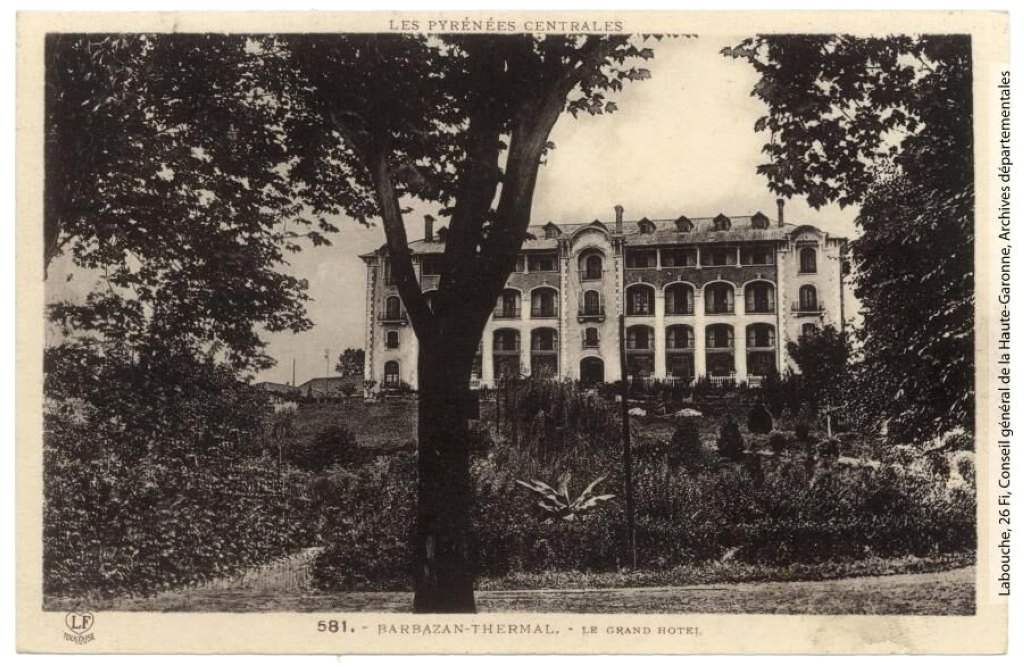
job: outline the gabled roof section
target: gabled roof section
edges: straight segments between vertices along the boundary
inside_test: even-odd
[[[561,235],[562,231],[560,227],[553,222],[549,221],[543,227],[544,232],[543,237],[547,239],[552,239],[557,238]]]
[[[720,212],[718,215],[713,218],[714,231],[730,231],[732,224],[731,219]]]
[[[769,221],[768,217],[759,211],[751,217],[751,224],[752,228],[757,229],[767,229],[769,225]]]
[[[650,234],[656,231],[657,227],[652,221],[645,217],[637,222],[637,227],[640,234]]]
[[[694,227],[693,223],[690,219],[683,215],[681,215],[674,221],[676,229],[676,231],[680,232],[685,233],[693,231]]]

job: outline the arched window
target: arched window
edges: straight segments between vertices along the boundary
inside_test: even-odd
[[[602,255],[595,253],[590,253],[581,258],[580,264],[581,276],[582,280],[601,280],[603,272],[603,264]]]
[[[641,284],[629,286],[626,291],[627,307],[627,315],[636,316],[645,316],[654,314],[654,308],[655,294],[652,286]]]
[[[733,286],[727,283],[720,282],[708,284],[705,288],[705,312],[708,314],[726,314],[734,312],[734,290]]]
[[[400,369],[398,361],[391,360],[384,363],[384,376],[382,384],[385,387],[397,387],[400,381]]]
[[[557,291],[552,288],[536,288],[531,294],[531,316],[535,318],[557,317]]]
[[[745,288],[745,305],[746,313],[775,313],[775,297],[773,285],[767,282],[751,282]]]
[[[552,378],[558,376],[558,332],[552,328],[538,328],[531,331],[531,343],[530,358],[531,376],[538,378]]]
[[[397,321],[401,319],[401,299],[397,296],[390,296],[385,299],[385,312],[384,319],[391,321]]]
[[[693,330],[690,326],[684,325],[674,325],[667,328],[666,346],[670,349],[688,349],[694,347],[694,335]]]
[[[518,331],[511,329],[500,329],[493,332],[493,350],[496,352],[508,352],[519,351],[519,335]]]
[[[654,332],[652,327],[642,325],[638,325],[627,328],[627,350],[653,350],[654,346]]]
[[[493,332],[493,365],[495,378],[512,377],[519,377],[521,373],[520,354],[520,337],[518,331],[511,329],[499,329]]]
[[[514,289],[504,289],[500,297],[493,317],[499,319],[519,319],[521,310],[521,297],[520,292]]]
[[[589,327],[584,330],[583,339],[583,347],[591,348],[599,346],[599,330],[595,327]]]
[[[801,249],[799,253],[800,273],[816,273],[816,250],[810,247],[806,247]]]
[[[602,314],[600,294],[597,290],[587,290],[583,296],[583,306],[582,315],[598,315]]]
[[[385,347],[388,349],[396,349],[399,347],[400,339],[399,332],[394,330],[390,330],[385,332]]]
[[[813,285],[805,285],[800,287],[799,292],[799,309],[802,311],[814,311],[818,310],[818,303],[816,289]]]
[[[552,328],[538,328],[531,331],[531,351],[557,351],[558,347],[558,334],[556,330]]]
[[[775,344],[775,331],[772,325],[764,323],[757,323],[747,327],[747,348],[774,348]]]
[[[693,288],[685,284],[673,284],[665,288],[665,309],[667,315],[689,315],[693,314],[694,302]]]
[[[722,324],[711,325],[706,328],[706,347],[720,349],[733,347],[733,329],[730,325]]]

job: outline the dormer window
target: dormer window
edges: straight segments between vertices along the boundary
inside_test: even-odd
[[[657,229],[654,223],[645,217],[638,222],[638,229],[640,234],[648,234],[652,233]]]
[[[759,211],[753,215],[751,219],[751,225],[753,229],[767,229],[769,225],[769,220],[766,215],[765,215]]]
[[[544,231],[544,237],[547,239],[557,239],[560,235],[561,231],[559,227],[552,222],[549,222],[543,227]]]
[[[713,219],[714,231],[727,231],[731,229],[731,221],[728,217],[723,214],[720,214]]]
[[[691,232],[693,229],[693,224],[691,220],[684,216],[681,216],[675,220],[676,230],[679,232]]]

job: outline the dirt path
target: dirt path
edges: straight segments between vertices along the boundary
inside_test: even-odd
[[[476,594],[480,612],[667,613],[798,614],[885,614],[964,615],[974,613],[974,567],[969,567],[943,572],[853,578],[825,581],[751,583],[677,587],[566,590],[481,591]],[[121,600],[113,606],[120,610],[249,612],[272,611],[346,611],[407,612],[411,610],[411,593],[370,593],[364,592],[329,594],[291,593],[281,590],[262,590],[250,587],[199,590],[162,596],[155,599]]]

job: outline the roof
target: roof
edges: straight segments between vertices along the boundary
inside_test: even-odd
[[[363,378],[351,376],[333,376],[329,377],[325,377],[311,378],[299,386],[304,388],[315,384],[323,385],[325,384],[329,386],[336,385],[361,384]]]
[[[652,219],[644,218],[623,222],[622,231],[629,246],[648,246],[681,245],[699,243],[726,243],[788,240],[796,230],[814,226],[785,223],[781,225],[759,212],[752,215],[701,217],[697,218]],[[615,222],[595,220],[587,223],[575,223],[531,225],[527,232],[532,236],[523,242],[522,251],[556,250],[560,239],[569,238],[581,230],[588,227],[614,232]],[[422,239],[408,243],[412,254],[438,254],[444,251],[445,243],[436,237],[431,240]],[[715,220],[728,217],[729,230],[715,231]],[[553,228],[559,231],[558,238],[546,238],[544,230]],[[691,231],[679,231],[677,220],[686,220]],[[760,228],[754,226],[754,218],[759,218],[762,223],[767,219],[767,225]],[[650,230],[647,234],[640,231],[641,222]]]
[[[256,383],[256,388],[265,391],[273,393],[280,393],[287,394],[296,392],[297,388],[287,384],[267,381]]]

